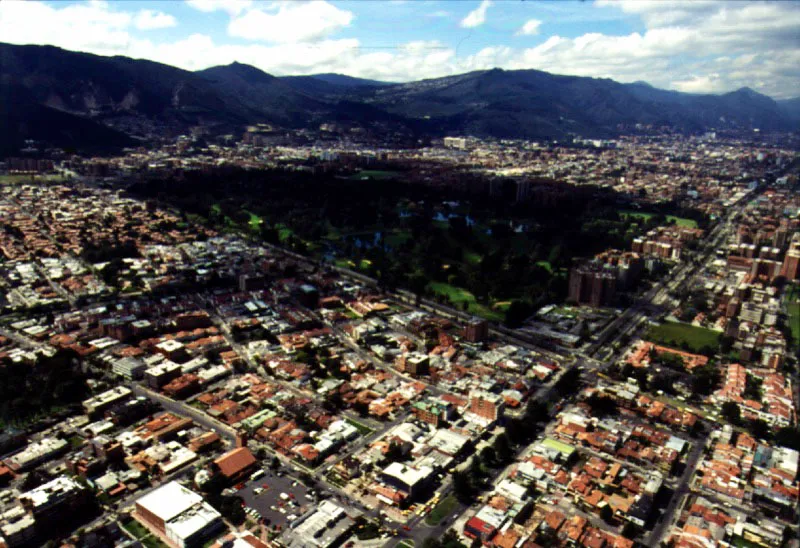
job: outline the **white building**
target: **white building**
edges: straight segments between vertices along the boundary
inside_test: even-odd
[[[114,404],[123,401],[131,396],[131,390],[123,386],[118,386],[82,402],[85,412],[90,415],[101,412],[110,407]]]
[[[171,545],[177,548],[186,548],[198,545],[225,529],[221,515],[199,495],[173,481],[136,500],[134,517],[144,525],[158,535],[168,540]]]

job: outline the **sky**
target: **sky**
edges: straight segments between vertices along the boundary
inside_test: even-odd
[[[281,0],[169,0],[85,1],[1,0],[0,5],[0,41],[18,44],[49,44],[76,51],[149,59],[194,71],[235,61],[250,64],[277,76],[331,72],[387,81],[409,81],[493,68],[542,70],[554,73],[607,78],[623,82],[644,81],[656,87],[694,93],[724,93],[746,86],[777,99],[800,97],[800,1],[750,2],[743,0],[586,0],[582,1],[502,0]]]

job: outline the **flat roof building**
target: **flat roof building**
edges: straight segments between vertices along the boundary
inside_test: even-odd
[[[129,388],[122,386],[118,386],[95,396],[82,402],[83,407],[87,414],[92,415],[101,413],[115,404],[129,398],[132,393]]]
[[[224,529],[224,523],[221,516],[216,510],[203,500],[203,497],[173,481],[136,500],[134,517],[148,528],[177,548],[188,548],[201,545],[207,540]]]
[[[321,502],[315,511],[300,522],[294,529],[286,531],[279,541],[288,548],[305,548],[309,547],[320,548],[327,548],[338,545],[349,532],[355,524],[354,520],[345,513],[344,509],[331,501],[327,500]]]

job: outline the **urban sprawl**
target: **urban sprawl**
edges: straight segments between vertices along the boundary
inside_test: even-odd
[[[83,158],[65,153],[11,158],[0,164],[0,306],[0,367],[4,372],[0,509],[0,546],[336,547],[341,546],[634,547],[798,547],[798,514],[797,345],[800,338],[800,201],[797,154],[758,137],[647,135],[560,145],[450,137],[420,149],[388,150],[347,141],[294,143],[267,127],[252,127],[241,140],[199,141],[189,136],[150,150],[132,149],[114,158]],[[378,185],[376,166],[397,165],[411,185],[463,185],[466,193],[517,204],[592,185],[625,195],[639,207],[624,212],[646,223],[649,207],[669,201],[702,213],[709,223],[669,217],[631,237],[630,247],[581,258],[568,270],[564,300],[537,309],[519,326],[507,327],[448,301],[385,286],[349,265],[304,256],[241,231],[206,223],[159,200],[139,198],[125,189],[138,178],[179,174],[227,167],[344,173]]]

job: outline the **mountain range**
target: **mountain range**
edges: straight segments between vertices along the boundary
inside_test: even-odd
[[[333,122],[348,127],[360,127],[379,135],[435,136],[463,134],[494,137],[544,139],[578,135],[586,137],[610,137],[637,124],[672,127],[678,131],[695,132],[716,128],[795,130],[800,126],[800,98],[779,102],[746,88],[720,95],[698,95],[658,89],[641,82],[622,84],[612,80],[552,74],[535,70],[490,70],[406,83],[389,83],[334,74],[276,77],[251,66],[238,63],[193,72],[150,61],[73,52],[50,46],[23,46],[0,44],[0,154],[11,154],[30,138],[66,148],[103,151],[155,138],[179,135],[199,126],[212,133],[241,132],[245,126],[263,122],[277,128],[318,128],[320,124]]]

